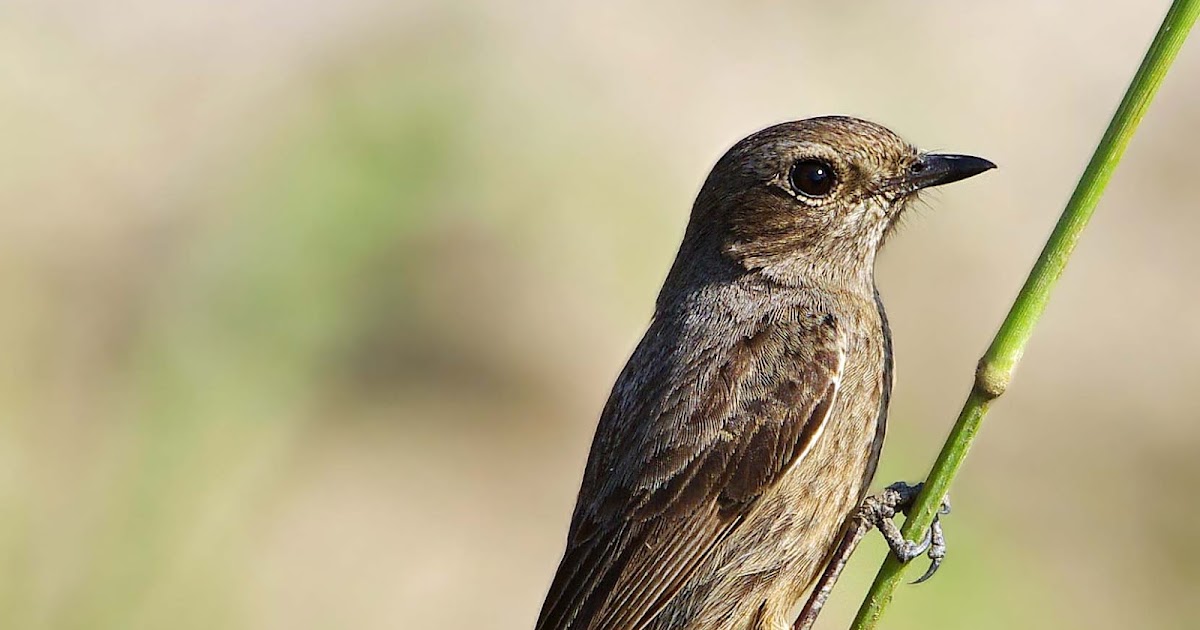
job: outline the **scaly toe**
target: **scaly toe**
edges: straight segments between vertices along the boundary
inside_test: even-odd
[[[923,540],[919,543],[906,541],[902,549],[895,550],[896,555],[901,562],[907,562],[925,553],[932,546],[932,529],[926,533]]]
[[[946,555],[947,548],[943,530],[939,520],[936,515],[929,532],[931,541],[927,554],[931,561],[930,565],[924,574],[912,583],[914,585],[922,583],[932,577],[939,569]]]

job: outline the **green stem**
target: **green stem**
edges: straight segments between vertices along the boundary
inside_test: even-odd
[[[1200,0],[1174,0],[1126,93],[1046,244],[1007,316],[978,366],[974,385],[902,529],[907,540],[918,540],[922,538],[964,460],[992,400],[1004,393],[1035,326],[1045,308],[1051,292],[1138,125],[1200,12]],[[867,630],[875,627],[903,579],[904,566],[890,554],[881,567],[850,629]]]

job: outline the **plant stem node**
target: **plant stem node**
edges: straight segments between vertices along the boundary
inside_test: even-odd
[[[980,360],[976,371],[975,390],[988,401],[997,398],[1005,393],[1011,379],[1011,371],[999,367],[989,362],[986,358]]]

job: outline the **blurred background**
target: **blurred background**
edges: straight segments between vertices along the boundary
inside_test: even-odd
[[[966,393],[975,367],[1138,64],[1169,2],[1061,2],[641,3],[290,1],[13,0],[0,7],[0,528],[0,627],[24,630],[530,628],[557,563],[594,424],[613,380],[646,324],[700,184],[719,154],[741,137],[773,122],[836,112],[884,122],[921,147],[979,154],[1002,169],[932,195],[882,255],[878,273],[896,337],[899,381],[878,485],[924,476]],[[1200,624],[1200,507],[1192,500],[1200,473],[1200,292],[1195,144],[1200,136],[1200,41],[1187,45],[1128,153],[1034,339],[1009,394],[995,406],[954,494],[950,557],[935,581],[900,591],[887,628],[1193,628]],[[885,551],[873,536],[836,592],[820,628],[845,627]]]

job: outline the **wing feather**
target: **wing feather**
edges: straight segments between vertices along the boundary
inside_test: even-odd
[[[656,320],[619,379],[600,421],[570,530],[567,548],[536,626],[538,630],[642,628],[654,620],[682,588],[695,570],[741,524],[756,500],[819,440],[835,400],[844,367],[845,339],[832,317],[787,319],[776,313],[713,347],[698,345],[682,325],[674,327]]]

